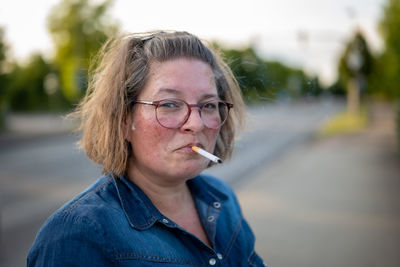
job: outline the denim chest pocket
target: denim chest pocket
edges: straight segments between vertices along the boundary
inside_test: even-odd
[[[131,235],[128,233],[121,238],[117,248],[114,248],[113,259],[117,264],[119,266],[206,266],[203,260],[205,254],[203,254],[201,249],[194,244],[196,244],[189,235],[183,235],[179,229],[170,229],[170,231],[165,231],[164,227],[154,226],[149,230]]]

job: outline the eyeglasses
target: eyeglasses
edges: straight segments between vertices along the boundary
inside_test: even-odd
[[[163,99],[165,100],[153,101],[135,101],[135,103],[155,106],[155,113],[158,123],[163,127],[172,129],[179,128],[186,123],[191,113],[192,108],[194,107],[198,108],[200,116],[205,126],[213,129],[217,129],[223,125],[227,119],[230,110],[233,106],[233,104],[227,102],[216,100],[207,101],[207,102],[199,104],[189,104],[182,100],[178,99]]]

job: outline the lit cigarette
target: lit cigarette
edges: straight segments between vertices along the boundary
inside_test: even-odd
[[[216,163],[222,163],[222,160],[218,157],[200,148],[196,146],[191,146],[192,150],[196,152],[210,160]]]

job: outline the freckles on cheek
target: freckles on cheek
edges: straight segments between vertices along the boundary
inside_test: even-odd
[[[165,137],[165,133],[163,133],[163,129],[161,129],[158,127],[154,127],[153,130],[148,132],[148,138],[150,139],[154,146],[160,146],[162,145],[162,141],[164,135]]]
[[[142,143],[142,147],[144,145],[146,150],[148,151],[152,151],[156,153],[160,153],[160,146],[165,145],[162,141],[163,138],[165,138],[165,132],[159,127],[155,126],[157,127],[148,127],[142,130],[141,137],[139,141],[140,142]]]

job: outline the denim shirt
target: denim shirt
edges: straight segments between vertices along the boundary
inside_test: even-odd
[[[254,250],[255,238],[249,226],[243,217],[237,200],[231,188],[224,182],[211,176],[202,174],[192,179],[187,182],[193,196],[201,222],[213,247],[210,247],[193,235],[159,212],[142,190],[129,180],[123,177],[114,177],[109,174],[102,177],[88,189],[63,206],[51,216],[41,228],[28,255],[27,266],[265,266]]]

